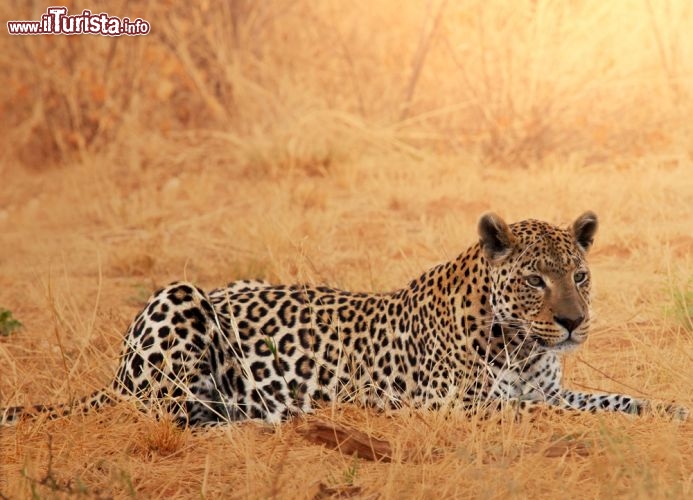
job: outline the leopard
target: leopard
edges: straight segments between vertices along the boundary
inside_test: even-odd
[[[329,404],[352,403],[384,410],[415,409],[435,411],[444,408],[465,411],[510,406],[528,414],[546,407],[561,412],[617,412],[639,416],[652,411],[680,421],[688,418],[687,407],[620,394],[579,392],[563,386],[562,358],[585,343],[590,331],[592,275],[586,259],[598,227],[598,217],[589,210],[565,227],[533,219],[508,224],[496,213],[485,213],[478,221],[478,240],[453,260],[434,266],[398,290],[378,293],[351,292],[320,285],[276,285],[264,281],[240,280],[207,292],[190,282],[175,282],[155,292],[127,329],[115,378],[104,388],[70,403],[10,407],[0,410],[0,425],[12,425],[25,418],[46,415],[49,419],[90,412],[126,400],[142,410],[168,416],[181,426],[194,428],[247,420],[276,424]]]

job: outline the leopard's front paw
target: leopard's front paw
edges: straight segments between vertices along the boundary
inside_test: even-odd
[[[689,416],[689,410],[687,407],[673,403],[666,403],[645,401],[638,404],[638,413],[642,415],[645,414],[654,414],[660,416],[669,418],[675,421],[686,421]]]
[[[689,416],[689,409],[684,406],[672,403],[662,405],[664,414],[676,421],[686,421]]]

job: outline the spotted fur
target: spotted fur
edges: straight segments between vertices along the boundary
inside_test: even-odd
[[[639,414],[654,408],[677,418],[687,418],[687,409],[673,405],[655,404],[626,395],[579,393],[562,387],[561,355],[580,346],[587,339],[589,327],[591,275],[585,258],[597,228],[597,216],[588,211],[566,229],[532,219],[509,225],[495,214],[484,215],[479,222],[480,241],[452,261],[436,266],[402,288],[390,293],[358,293],[305,285],[273,285],[263,282],[238,281],[207,293],[191,284],[176,282],[154,293],[127,331],[116,377],[109,386],[73,404],[0,409],[0,424],[10,424],[25,415],[44,413],[52,418],[87,411],[121,400],[135,401],[141,408],[170,413],[183,425],[209,425],[250,418],[275,423],[328,401],[353,402],[380,408],[420,407],[433,409],[448,405],[464,409],[515,401],[522,410],[547,405],[569,410],[612,411]]]

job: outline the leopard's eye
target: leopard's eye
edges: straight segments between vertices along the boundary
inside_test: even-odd
[[[580,284],[584,282],[587,278],[587,272],[585,271],[578,271],[574,273],[574,280],[576,284]]]
[[[525,282],[529,285],[535,288],[543,288],[545,287],[545,283],[541,276],[537,275],[530,275],[525,278]]]

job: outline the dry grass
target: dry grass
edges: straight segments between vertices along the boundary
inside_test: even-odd
[[[151,21],[151,36],[118,40],[92,37],[1,37],[0,130],[0,306],[22,322],[24,328],[0,339],[0,405],[65,400],[105,384],[113,374],[122,333],[152,288],[183,276],[210,287],[238,278],[317,282],[353,289],[383,290],[399,286],[434,263],[453,257],[474,240],[477,215],[491,208],[511,220],[532,217],[567,223],[584,209],[594,209],[603,221],[591,262],[597,285],[595,334],[580,354],[567,360],[570,385],[658,396],[693,406],[693,340],[690,315],[693,278],[693,90],[693,7],[685,0],[629,2],[470,1],[445,2],[231,1],[224,4],[66,2],[71,12],[87,9]],[[0,431],[0,494],[9,496],[317,498],[342,495],[365,498],[566,497],[690,498],[693,494],[693,427],[653,418],[633,419],[615,415],[542,416],[537,422],[473,421],[442,413],[385,415],[346,406],[321,410],[320,421],[354,429],[386,446],[389,461],[372,462],[316,444],[305,436],[312,423],[300,419],[274,429],[247,423],[199,433],[178,430],[122,406],[96,415],[53,422],[36,421]],[[37,19],[50,3],[5,2],[0,8],[2,19]]]

